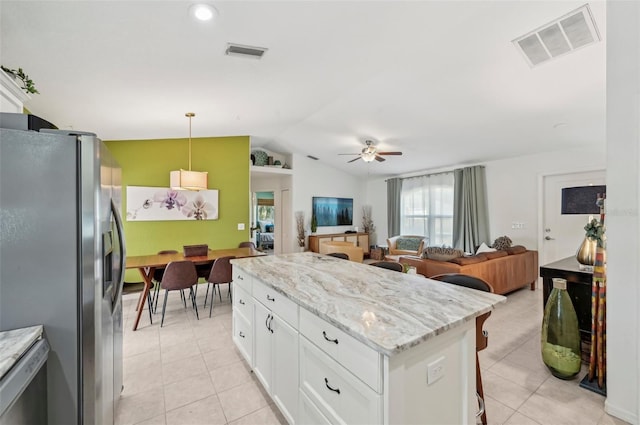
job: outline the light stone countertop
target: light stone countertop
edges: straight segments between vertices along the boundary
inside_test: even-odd
[[[19,359],[31,346],[34,342],[42,337],[43,329],[42,325],[28,327],[0,332],[0,380],[8,372]]]
[[[475,318],[479,315],[492,310],[495,305],[507,301],[504,296],[470,289],[425,278],[421,275],[407,274],[309,252],[238,259],[231,260],[232,264],[271,287],[297,304],[329,322],[382,354],[394,355]]]

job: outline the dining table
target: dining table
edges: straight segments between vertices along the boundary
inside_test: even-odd
[[[207,255],[193,256],[184,256],[184,253],[160,254],[131,256],[127,256],[125,265],[126,269],[138,269],[144,281],[144,288],[137,303],[136,316],[133,326],[133,331],[137,330],[144,306],[153,284],[152,280],[155,270],[160,269],[164,269],[171,261],[182,261],[186,260],[191,261],[196,265],[212,264],[217,258],[229,256],[233,256],[237,258],[242,258],[266,255],[266,254],[251,247],[244,247],[240,248],[220,249],[209,249]]]

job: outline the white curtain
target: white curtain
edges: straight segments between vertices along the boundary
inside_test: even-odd
[[[421,235],[427,237],[429,246],[451,246],[453,241],[453,213],[454,191],[454,172],[448,172],[403,179],[402,186],[401,209],[401,235]]]

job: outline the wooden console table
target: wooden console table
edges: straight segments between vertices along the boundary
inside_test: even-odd
[[[362,248],[366,257],[369,253],[369,233],[335,233],[333,234],[317,234],[309,236],[309,250],[318,253],[320,252],[320,244],[324,241],[340,241],[353,242],[357,246]]]
[[[588,363],[591,338],[591,296],[593,273],[590,271],[580,270],[579,265],[575,257],[570,257],[540,267],[540,275],[543,279],[543,309],[546,304],[548,298],[553,287],[552,278],[562,278],[567,280],[567,290],[577,314],[582,344],[582,360]]]

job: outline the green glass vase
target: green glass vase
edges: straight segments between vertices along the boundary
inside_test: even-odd
[[[580,338],[577,315],[566,289],[566,279],[553,278],[553,287],[545,307],[541,335],[541,348],[543,361],[553,375],[561,379],[572,379],[580,370],[581,365],[580,346]]]

